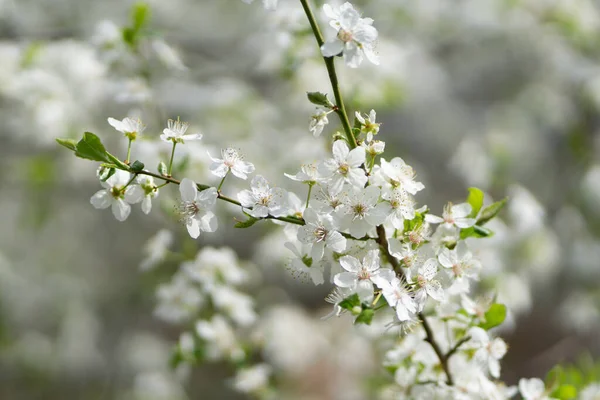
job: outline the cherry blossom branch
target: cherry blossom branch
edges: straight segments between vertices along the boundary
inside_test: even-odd
[[[426,334],[425,340],[431,345],[438,358],[447,378],[447,384],[452,386],[454,382],[448,366],[448,359],[453,353],[457,351],[458,347],[462,344],[464,339],[458,342],[457,345],[446,354],[444,354],[435,338],[434,333],[424,314],[421,311],[418,315]],[[376,228],[378,236],[376,240],[382,249],[396,274],[405,279],[405,275],[399,262],[390,252],[388,247],[388,243],[383,225],[380,225]]]
[[[334,57],[323,57],[328,73],[334,94],[336,104],[333,109],[339,117],[344,129],[345,135],[351,149],[358,147],[353,133],[345,107],[340,88],[335,68]],[[314,15],[307,0],[300,0],[301,3],[308,19],[316,40],[320,49],[324,42],[324,40]]]

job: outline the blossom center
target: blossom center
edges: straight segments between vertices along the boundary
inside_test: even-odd
[[[353,40],[353,37],[352,32],[348,31],[344,29],[340,29],[338,32],[338,37],[341,41],[345,43],[349,42]]]
[[[352,206],[352,210],[356,218],[357,217],[364,218],[367,212],[367,206],[361,203],[359,203]]]
[[[367,269],[363,267],[359,272],[358,274],[358,278],[361,280],[369,280],[371,275],[370,276],[370,272]]]
[[[319,242],[326,240],[328,232],[324,227],[320,226],[315,229],[314,234],[315,237],[318,243]]]
[[[339,173],[342,175],[347,175],[350,169],[349,165],[345,163],[342,163],[338,168]]]

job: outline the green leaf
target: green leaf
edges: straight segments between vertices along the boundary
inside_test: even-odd
[[[491,237],[495,233],[489,229],[478,225],[474,225],[473,227],[461,229],[460,234],[460,239],[465,239],[471,237],[480,238]]]
[[[138,2],[133,6],[132,13],[133,30],[137,32],[149,21],[151,13],[150,12],[150,8],[148,4],[144,2]]]
[[[252,226],[258,221],[261,220],[250,216],[249,217],[246,221],[241,221],[237,222],[234,226],[236,228],[248,228]]]
[[[144,169],[145,165],[141,162],[138,159],[131,164],[130,169],[133,172],[140,172]]]
[[[96,135],[90,132],[85,132],[82,139],[76,144],[75,153],[78,157],[95,161],[108,162],[111,160],[107,157],[107,152],[104,146]]]
[[[77,141],[73,139],[68,139],[59,138],[55,139],[57,143],[73,151],[76,151]]]
[[[353,308],[361,305],[361,302],[359,297],[356,293],[341,301],[338,305],[340,307],[347,310],[352,311]]]
[[[477,225],[483,225],[495,217],[502,209],[506,204],[508,199],[504,197],[504,199],[494,203],[490,205],[483,209],[479,218],[477,221]]]
[[[506,317],[507,310],[505,305],[498,303],[494,303],[485,314],[485,322],[482,322],[479,326],[484,329],[487,330],[491,329],[503,323]]]
[[[319,92],[307,92],[307,96],[309,101],[314,104],[328,108],[332,108],[333,104],[331,103],[327,97],[327,95]]]
[[[472,218],[476,217],[483,205],[484,198],[484,194],[479,188],[472,187],[468,189],[469,193],[467,200],[467,202],[471,205],[472,209],[471,213],[470,213],[469,217]]]
[[[128,27],[126,27],[122,29],[122,37],[124,42],[128,45],[132,47],[136,46],[135,45],[137,32],[133,29]]]
[[[551,395],[552,398],[556,398],[562,400],[568,400],[573,399],[577,397],[577,390],[573,385],[567,384],[563,384],[558,387]]]
[[[372,321],[374,314],[374,310],[370,308],[363,308],[362,312],[358,315],[355,321],[355,324],[365,324],[370,325]]]
[[[165,176],[167,176],[167,168],[165,163],[161,161],[162,162],[159,162],[157,169],[160,175]]]
[[[107,152],[106,153],[107,158],[111,161],[110,162],[113,164],[119,169],[129,171],[130,167],[113,155],[111,153]]]
[[[109,167],[101,166],[99,173],[99,175],[100,181],[105,182],[113,175],[116,171],[114,167]]]

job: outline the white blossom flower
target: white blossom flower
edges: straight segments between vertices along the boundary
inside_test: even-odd
[[[412,167],[408,165],[399,157],[395,157],[389,162],[382,158],[380,161],[381,167],[379,172],[380,172],[384,180],[392,187],[399,187],[411,194],[414,195],[421,190],[424,189],[424,185],[420,182],[415,182],[415,173]]]
[[[500,378],[500,365],[499,360],[503,358],[507,351],[507,345],[502,339],[497,338],[490,340],[488,333],[483,329],[479,327],[473,327],[469,329],[468,334],[471,338],[469,341],[469,347],[476,350],[475,354],[475,358],[486,365],[492,377],[496,378]]]
[[[234,379],[233,387],[239,392],[244,393],[258,393],[267,388],[269,381],[269,377],[272,371],[270,366],[266,364],[258,364],[248,368],[243,368],[238,370]]]
[[[334,142],[332,151],[333,155],[333,159],[328,159],[321,163],[318,168],[321,175],[325,178],[329,179],[329,183],[332,191],[338,193],[342,190],[344,181],[355,187],[359,188],[363,188],[368,180],[364,170],[360,167],[365,161],[365,149],[361,147],[356,147],[350,151],[347,144],[342,139]]]
[[[419,259],[419,253],[414,249],[410,243],[405,243],[398,239],[394,238],[388,238],[388,249],[391,255],[396,258],[402,263],[405,268],[410,268],[416,265]]]
[[[327,17],[331,19],[330,26],[337,30],[337,34],[335,38],[326,42],[321,46],[321,50],[324,57],[332,57],[342,53],[347,66],[353,68],[357,68],[361,63],[363,59],[363,55],[371,62],[377,66],[380,60],[374,51],[374,46],[378,36],[377,30],[372,26],[373,20],[369,18],[361,18],[359,13],[347,2],[335,10],[330,4],[324,4],[323,9]]]
[[[366,142],[370,142],[373,140],[373,136],[378,134],[380,125],[380,123],[376,123],[376,114],[375,110],[371,110],[369,114],[364,117],[359,112],[355,112],[356,119],[360,122],[361,126],[360,132],[366,134]]]
[[[437,259],[433,258],[430,258],[423,263],[418,269],[416,274],[415,281],[417,283],[418,287],[415,293],[415,299],[418,305],[418,310],[421,311],[424,307],[428,296],[439,302],[443,301],[445,297],[444,291],[439,281],[435,279],[438,269],[437,265],[438,265]],[[409,282],[411,283],[410,276],[409,275]]]
[[[461,240],[453,250],[450,250],[444,246],[438,255],[439,263],[444,267],[450,270],[454,278],[459,279],[463,278],[477,279],[479,270],[481,269],[481,265],[478,260],[474,259],[465,242]]]
[[[127,117],[120,121],[113,118],[108,118],[108,123],[112,126],[118,131],[123,133],[127,138],[131,140],[135,140],[145,129],[145,127],[139,119],[137,120]]]
[[[240,267],[238,259],[235,252],[231,249],[226,247],[221,248],[203,247],[197,254],[195,260],[185,262],[179,267],[188,276],[190,280],[200,283],[204,291],[211,292],[216,285],[239,285],[244,283],[248,276],[245,270]]]
[[[316,184],[317,182],[321,180],[317,167],[313,164],[306,164],[302,165],[300,171],[295,175],[284,173],[284,175],[290,179],[307,184],[312,185]]]
[[[263,218],[269,215],[276,217],[284,216],[288,212],[286,191],[280,188],[271,188],[264,177],[257,175],[251,180],[251,190],[244,190],[238,193],[238,198],[243,208],[247,209],[248,214],[256,218]]]
[[[276,9],[278,1],[279,0],[262,0],[264,8],[271,11]],[[253,3],[254,0],[242,0],[244,3],[249,4]]]
[[[381,269],[380,266],[379,250],[370,250],[361,262],[353,256],[344,256],[339,259],[340,264],[345,271],[334,275],[334,283],[338,286],[344,288],[351,288],[356,290],[362,300],[369,299],[373,294],[374,289],[373,284],[382,287],[387,281],[388,285],[396,275],[392,270],[387,268]]]
[[[378,140],[372,140],[369,142],[363,142],[359,145],[364,148],[365,148],[366,153],[372,157],[374,157],[383,153],[385,149],[385,142]]]
[[[320,136],[325,126],[329,123],[327,115],[333,111],[322,107],[318,107],[316,113],[312,115],[311,120],[309,126],[309,132],[315,137]]]
[[[544,383],[541,379],[537,378],[523,378],[519,380],[519,391],[522,396],[524,400],[550,400],[550,397],[546,396],[546,391]]]
[[[380,193],[380,189],[375,186],[369,186],[363,189],[354,189],[343,198],[343,205],[338,216],[342,229],[349,229],[351,235],[356,238],[360,238],[364,236],[374,227],[383,223],[389,214],[390,209],[390,205],[384,202],[378,203]]]
[[[163,129],[163,134],[160,135],[161,140],[166,141],[164,142],[182,143],[186,140],[200,140],[203,135],[199,133],[193,134],[186,134],[186,132],[189,127],[189,123],[176,120],[169,119],[167,123],[167,128]]]
[[[219,360],[225,358],[235,361],[241,360],[245,355],[243,350],[240,345],[230,324],[220,315],[215,315],[210,321],[201,320],[196,323],[196,332],[200,338],[207,342],[207,358],[211,360]]]
[[[403,281],[394,276],[391,282],[384,281],[382,285],[382,292],[388,304],[396,310],[396,314],[400,322],[401,321],[408,321],[413,319],[412,314],[416,313],[417,306],[409,290],[406,286]]]
[[[580,391],[579,395],[579,399],[582,400],[595,400],[600,399],[600,383],[594,383],[590,384],[582,390]]]
[[[246,294],[240,292],[230,286],[218,285],[213,287],[210,294],[212,302],[217,309],[230,317],[232,321],[241,326],[248,326],[254,323],[257,318],[256,312],[254,310],[254,303],[252,298]]]
[[[211,211],[216,202],[217,196],[217,190],[213,187],[207,189],[200,192],[197,189],[196,183],[186,177],[181,181],[179,189],[182,201],[179,208],[179,211],[190,235],[194,239],[199,237],[201,231],[208,232],[212,232],[216,231],[218,224],[215,214]]]
[[[153,268],[165,258],[168,251],[168,247],[170,247],[173,241],[173,234],[164,228],[156,233],[153,237],[148,240],[143,249],[146,256],[142,261],[139,268],[143,271],[147,271]]]
[[[382,194],[382,198],[388,201],[391,207],[391,211],[388,217],[392,225],[396,229],[404,229],[404,220],[411,220],[415,218],[415,202],[407,192],[401,188],[398,187],[391,190],[384,190]]]
[[[312,259],[308,253],[306,244],[299,249],[293,242],[286,242],[283,246],[292,251],[295,257],[291,261],[290,267],[293,274],[303,277],[310,277],[314,285],[320,285],[324,283],[324,262],[317,262]]]
[[[333,251],[339,253],[346,249],[346,239],[338,232],[333,219],[329,214],[318,214],[313,208],[309,208],[304,211],[303,216],[305,223],[298,231],[298,239],[311,247],[311,256],[314,262],[320,261],[323,257],[325,246]]]
[[[210,171],[215,175],[219,177],[224,178],[230,170],[234,176],[243,179],[247,179],[247,174],[251,173],[256,169],[252,163],[244,161],[242,155],[236,150],[232,148],[226,148],[221,151],[222,159],[214,158],[210,154],[208,154],[213,162],[209,167]]]
[[[172,323],[180,323],[186,321],[196,313],[203,303],[203,299],[200,292],[197,287],[191,285],[185,276],[177,273],[169,284],[161,284],[156,291],[156,295],[158,299],[156,308],[154,312],[155,316],[162,320]]]
[[[130,204],[127,201],[126,194],[130,187],[125,188],[131,179],[131,175],[127,172],[122,170],[116,170],[114,174],[105,181],[100,183],[105,189],[98,191],[91,197],[90,202],[96,209],[104,209],[111,207],[112,213],[118,221],[125,221],[129,215],[131,210]]]
[[[476,219],[468,217],[470,216],[472,210],[472,206],[468,203],[463,203],[455,205],[448,203],[444,208],[442,218],[431,214],[426,214],[426,220],[430,223],[443,223],[449,226],[455,226],[462,229],[471,227],[476,224]]]
[[[158,196],[159,190],[157,186],[155,185],[153,177],[144,175],[138,175],[136,179],[137,184],[129,186],[125,194],[125,199],[128,203],[135,204],[141,202],[142,211],[146,214],[150,213],[152,206],[152,199]]]

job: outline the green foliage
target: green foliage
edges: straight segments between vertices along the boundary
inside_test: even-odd
[[[509,199],[505,198],[501,200],[490,205],[483,209],[477,221],[477,225],[481,226],[483,225],[498,215],[499,212],[503,209]]]
[[[483,205],[484,197],[484,192],[479,189],[474,187],[468,188],[469,192],[467,202],[472,206],[472,210],[469,216],[471,218],[475,218],[479,212]]]
[[[131,25],[122,29],[122,35],[123,41],[133,49],[136,50],[144,27],[148,24],[151,14],[150,6],[144,2],[137,2],[133,7],[131,13]]]
[[[370,325],[372,321],[374,314],[375,313],[373,309],[363,307],[363,309],[356,319],[354,324],[365,324]]]
[[[327,108],[331,108],[334,106],[333,105],[327,97],[327,95],[323,93],[319,92],[307,92],[307,96],[309,101],[314,104],[320,106],[322,106]]]
[[[464,240],[465,239],[471,237],[480,238],[491,237],[494,233],[490,229],[477,225],[471,226],[473,227],[465,228],[461,229],[460,234],[460,239]]]
[[[113,175],[114,175],[115,171],[116,171],[114,167],[102,165],[99,172],[99,177],[100,181],[105,182]]]
[[[165,176],[169,175],[168,174],[167,167],[165,163],[161,161],[158,165],[157,168],[158,171],[160,175]]]
[[[594,361],[588,353],[580,357],[576,363],[568,365],[557,365],[548,372],[545,381],[546,387],[553,389],[550,397],[564,400],[577,398],[578,393],[590,384],[600,382],[600,361]]]
[[[507,310],[504,304],[495,303],[491,305],[491,306],[485,314],[485,322],[482,322],[479,326],[484,329],[488,330],[500,325],[505,321],[506,315]]]
[[[243,221],[239,221],[233,226],[236,228],[248,228],[252,226],[258,221],[261,220],[250,216],[249,217],[247,220]]]
[[[346,298],[339,303],[338,306],[345,310],[352,311],[355,307],[359,307],[361,304],[361,302],[359,297],[356,293]]]
[[[94,161],[107,162],[111,162],[107,155],[107,151],[99,138],[94,134],[90,132],[85,132],[82,139],[76,144],[75,153],[76,156],[81,158],[88,159]]]
[[[75,151],[76,151],[77,141],[73,139],[56,138],[56,142],[59,144],[70,150]]]
[[[143,170],[145,166],[141,161],[137,160],[131,164],[130,169],[133,172],[140,172]]]

